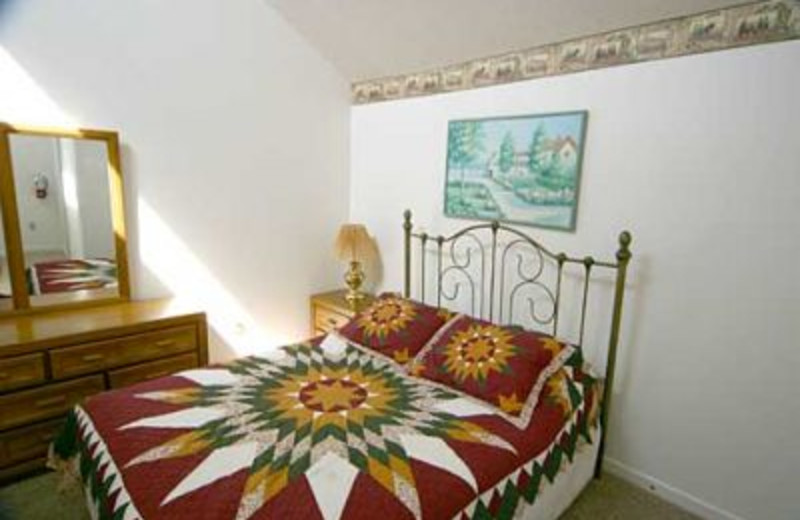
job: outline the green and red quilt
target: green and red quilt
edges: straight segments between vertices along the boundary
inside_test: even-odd
[[[592,442],[597,421],[596,384],[583,370],[579,350],[547,383],[528,426],[522,430],[505,420],[489,405],[442,389],[406,374],[399,366],[352,344],[335,352],[310,341],[282,348],[276,356],[245,358],[227,365],[194,370],[96,396],[74,409],[52,449],[54,463],[68,461],[77,467],[96,517],[114,519],[345,519],[512,518],[522,502],[533,503],[542,485],[554,481],[579,450]]]

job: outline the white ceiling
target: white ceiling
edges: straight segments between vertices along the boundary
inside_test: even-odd
[[[535,46],[739,4],[743,0],[264,0],[279,12],[349,80],[355,81],[412,72]]]

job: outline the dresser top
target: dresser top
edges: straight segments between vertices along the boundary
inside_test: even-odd
[[[170,299],[159,299],[118,303],[92,307],[39,313],[21,316],[7,317],[0,319],[0,358],[32,351],[63,343],[66,339],[85,342],[106,337],[111,330],[116,334],[125,333],[134,333],[146,330],[151,326],[163,326],[171,322],[179,323],[189,321],[196,321],[203,318],[203,313]]]

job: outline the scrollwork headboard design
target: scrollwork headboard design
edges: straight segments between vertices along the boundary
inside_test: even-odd
[[[520,323],[514,319],[522,313],[516,305],[523,304],[528,313],[522,312],[536,328],[550,327],[549,333],[559,338],[559,317],[562,312],[563,282],[567,265],[579,265],[583,272],[578,318],[579,322],[578,337],[574,344],[583,345],[590,285],[596,270],[604,269],[615,274],[612,309],[600,419],[602,429],[595,475],[600,476],[612,393],[627,271],[631,256],[631,234],[625,230],[619,234],[616,261],[600,261],[591,256],[581,258],[553,252],[526,234],[495,221],[467,226],[447,236],[413,231],[411,211],[405,210],[404,215],[404,297],[412,297],[412,241],[418,241],[419,273],[418,300],[441,307],[453,302],[466,303],[471,315],[501,324]],[[428,256],[433,256],[434,277],[430,280]],[[547,263],[553,267],[554,275],[549,279],[544,275]],[[435,301],[428,301],[429,285],[433,288]]]

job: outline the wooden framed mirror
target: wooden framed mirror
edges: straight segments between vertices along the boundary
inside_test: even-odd
[[[123,183],[117,132],[102,130],[42,128],[0,123],[0,215],[2,219],[2,236],[0,242],[0,313],[28,312],[55,307],[83,305],[128,300],[130,296],[125,227]]]

